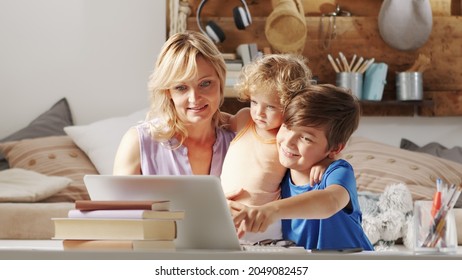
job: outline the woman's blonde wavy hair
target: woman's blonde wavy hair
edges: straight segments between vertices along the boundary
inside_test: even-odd
[[[173,102],[170,97],[169,90],[176,83],[192,79],[197,73],[197,57],[201,56],[211,63],[217,74],[220,81],[220,107],[223,103],[224,99],[224,90],[226,74],[226,67],[223,57],[220,52],[211,40],[201,33],[193,31],[185,31],[171,36],[165,43],[158,57],[154,70],[149,79],[148,86],[150,101],[150,109],[147,116],[147,120],[150,125],[151,135],[158,141],[167,141],[176,135],[180,146],[188,136],[187,130],[185,124],[178,116]],[[214,125],[218,125],[220,117],[220,109],[213,116]]]

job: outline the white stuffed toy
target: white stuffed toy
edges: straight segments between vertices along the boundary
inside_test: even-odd
[[[414,235],[413,226],[413,200],[410,192],[405,184],[400,183],[390,185],[385,188],[384,192],[380,194],[367,192],[362,192],[358,193],[359,201],[363,215],[362,225],[365,232],[371,242],[377,251],[389,249],[398,239],[402,238],[403,244],[408,248],[413,248]]]

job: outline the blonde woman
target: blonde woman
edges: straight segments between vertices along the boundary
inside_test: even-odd
[[[226,71],[225,64],[221,54],[214,44],[204,35],[198,32],[186,31],[174,35],[167,40],[158,57],[154,71],[150,77],[148,85],[151,103],[146,121],[129,129],[123,137],[116,155],[113,172],[116,175],[150,174],[155,175],[180,175],[207,174],[221,176],[222,164],[230,142],[234,138],[235,133],[219,127],[220,109],[224,99],[224,88]]]

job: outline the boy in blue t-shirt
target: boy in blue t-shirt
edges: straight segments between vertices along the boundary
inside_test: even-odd
[[[244,219],[244,231],[255,232],[263,231],[275,220],[282,219],[283,238],[295,241],[297,245],[307,249],[332,250],[359,248],[366,250],[373,250],[373,246],[365,234],[361,225],[362,215],[357,197],[356,182],[352,166],[345,159],[334,160],[344,147],[352,134],[358,127],[360,115],[360,103],[349,91],[330,85],[314,85],[308,87],[293,97],[285,108],[283,124],[277,135],[277,143],[280,163],[289,169],[281,184],[282,199],[255,207],[248,207],[236,202],[230,202],[235,224],[239,226]],[[312,167],[326,158],[333,159],[319,183],[310,186],[310,172]]]

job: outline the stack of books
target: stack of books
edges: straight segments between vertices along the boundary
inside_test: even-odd
[[[222,53],[222,55],[225,61],[226,69],[226,75],[225,86],[228,87],[233,87],[237,82],[240,74],[243,67],[243,63],[242,58],[238,57],[236,53]]]
[[[247,44],[241,44],[237,46],[236,51],[237,55],[243,62],[244,66],[251,63],[254,60],[263,55],[262,54],[259,50],[256,43],[249,43]]]
[[[224,53],[222,54],[225,60],[226,68],[227,72],[226,76],[226,80],[225,87],[233,87],[237,83],[243,67],[249,64],[254,60],[263,55],[258,49],[256,43],[250,43],[248,44],[240,44],[236,49],[236,53]]]
[[[170,211],[170,201],[105,201],[77,200],[75,204],[75,209],[70,210],[67,218],[53,218],[55,230],[54,239],[63,240],[63,250],[119,250],[142,251],[175,250],[174,240],[177,236],[177,226],[176,221],[184,218],[184,211]]]

